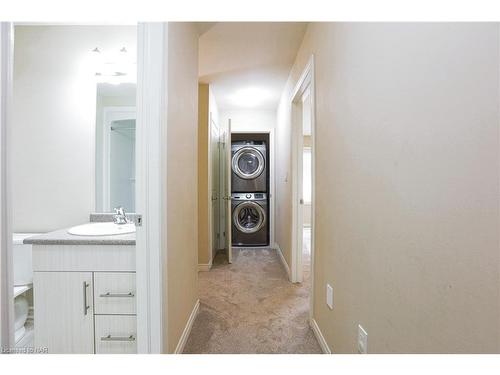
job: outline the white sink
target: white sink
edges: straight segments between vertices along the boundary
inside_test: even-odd
[[[68,231],[69,234],[83,236],[104,236],[125,234],[130,233],[134,233],[136,230],[134,224],[125,224],[119,225],[112,222],[99,222],[95,223],[90,223],[77,226],[70,228]]]

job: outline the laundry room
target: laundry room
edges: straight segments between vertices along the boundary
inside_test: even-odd
[[[270,192],[270,178],[269,133],[258,133],[236,132],[232,131],[231,136],[231,224],[232,247],[250,247],[269,246],[270,242],[269,210]]]
[[[282,98],[283,90],[288,84],[289,67],[294,58],[305,28],[301,23],[241,23],[237,25],[229,23],[200,24],[199,51],[198,147],[198,271],[210,271],[217,256],[232,265],[233,258],[245,250],[278,249],[280,242],[286,246],[285,251],[290,252],[289,240],[292,236],[292,216],[290,212],[277,221],[277,211],[281,212],[291,204],[292,165],[279,156],[290,153],[292,145],[286,141],[290,136],[290,129],[278,129],[281,104],[290,98]],[[275,251],[285,265],[283,250]],[[278,162],[282,167],[277,171]],[[279,232],[283,238],[279,241]]]
[[[234,249],[255,249],[272,247],[274,240],[274,150],[274,135],[276,119],[276,113],[265,96],[263,100],[255,101],[248,100],[240,93],[227,99],[223,94],[228,90],[224,86],[220,87],[215,83],[208,84],[200,83],[199,87],[198,178],[199,263],[198,267],[200,271],[209,270],[216,255],[221,254],[231,263]]]

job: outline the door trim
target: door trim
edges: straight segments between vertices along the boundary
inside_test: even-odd
[[[12,226],[12,217],[10,175],[10,162],[8,142],[11,113],[12,88],[13,76],[13,56],[14,36],[13,23],[1,22],[0,27],[0,348],[14,348],[14,323],[13,290]]]
[[[165,115],[166,111],[167,50],[168,28],[165,23],[139,23],[137,44],[138,48],[137,81],[136,170],[136,211],[143,216],[143,225],[137,227],[136,242],[137,326],[138,353],[164,353],[167,348],[167,317],[166,300],[167,282],[166,271],[167,267],[166,244],[167,204],[165,194],[167,183],[166,163],[167,147],[167,136]]]
[[[225,185],[226,195],[225,199],[226,205],[226,217],[225,226],[227,246],[227,255],[228,263],[232,263],[232,204],[231,197],[232,193],[231,182],[231,155],[232,133],[231,119],[228,120],[227,133],[225,139],[225,155],[224,153],[225,161]]]
[[[316,154],[315,135],[316,131],[315,104],[314,56],[311,55],[294,89],[290,98],[292,137],[292,249],[291,272],[291,281],[295,283],[302,281],[302,249],[297,245],[302,242],[298,236],[303,236],[303,229],[298,227],[302,221],[299,216],[302,212],[299,201],[301,198],[298,194],[298,184],[303,182],[298,180],[298,164],[302,159],[300,155],[303,142],[301,100],[303,94],[309,87],[310,93],[311,117],[311,142],[312,146],[311,159],[312,168],[311,171],[312,182],[311,191],[311,280],[310,311],[309,309],[310,319],[313,315],[314,279],[315,231],[315,184],[316,180],[315,161]]]

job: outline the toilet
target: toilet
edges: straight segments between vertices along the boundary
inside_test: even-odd
[[[30,304],[32,306],[31,296],[27,292],[31,290],[33,281],[32,260],[32,246],[23,244],[24,239],[37,235],[39,233],[13,233],[13,266],[14,270],[13,274],[14,278],[14,318],[15,342],[18,343],[26,334],[26,325],[29,315]]]
[[[22,286],[32,284],[33,280],[32,261],[32,245],[27,245],[23,244],[24,239],[37,235],[37,233],[13,233],[13,252],[14,274],[14,286]]]

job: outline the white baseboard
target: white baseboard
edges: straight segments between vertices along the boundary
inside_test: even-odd
[[[195,304],[193,309],[188,320],[174,352],[174,354],[182,354],[186,343],[191,331],[194,322],[199,311],[200,302],[198,298]]]
[[[198,272],[209,272],[212,267],[212,263],[207,263],[209,264],[198,264]]]
[[[314,334],[317,339],[320,346],[324,354],[332,354],[332,352],[329,347],[315,319],[311,318],[309,322]]]
[[[291,272],[289,267],[286,261],[279,245],[276,243],[274,247],[276,250],[280,258],[281,262],[285,269],[287,274],[288,279],[291,280]]]

